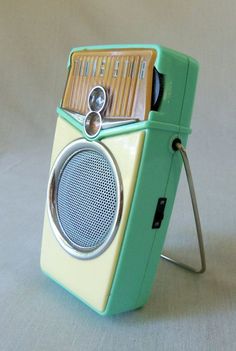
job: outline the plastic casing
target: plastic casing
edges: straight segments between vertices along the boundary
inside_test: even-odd
[[[156,274],[172,210],[181,171],[182,163],[180,155],[172,150],[172,143],[175,138],[179,138],[185,147],[190,131],[190,124],[198,70],[198,64],[193,58],[158,45],[136,45],[115,45],[82,47],[73,49],[71,53],[75,51],[84,50],[132,48],[151,48],[157,51],[155,66],[158,72],[163,75],[163,95],[157,112],[150,111],[148,119],[144,121],[101,131],[95,139],[88,139],[98,141],[120,135],[143,131],[144,137],[142,152],[135,181],[135,187],[124,234],[107,302],[103,311],[97,310],[92,304],[88,305],[102,315],[111,315],[141,307],[147,302]],[[152,225],[157,203],[159,197],[166,197],[167,201],[163,220],[160,229],[152,229]],[[59,107],[57,111],[59,116],[75,127],[79,132],[83,133],[82,126]],[[41,269],[54,280],[79,298],[76,294],[61,282],[53,278],[42,263],[43,252],[41,258]],[[70,57],[67,65],[70,66]],[[86,304],[86,299],[82,299]]]

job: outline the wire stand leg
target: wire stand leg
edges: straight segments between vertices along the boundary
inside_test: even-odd
[[[204,245],[202,232],[200,218],[197,203],[194,186],[193,181],[191,170],[188,158],[187,153],[185,149],[181,143],[177,141],[174,145],[174,149],[179,151],[181,155],[183,161],[187,179],[191,198],[192,205],[194,216],[197,234],[199,249],[200,257],[201,261],[201,265],[200,269],[197,269],[191,266],[184,263],[178,261],[163,254],[160,256],[164,259],[182,268],[194,273],[204,273],[206,269],[206,265]]]

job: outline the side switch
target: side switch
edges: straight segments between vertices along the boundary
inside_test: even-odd
[[[161,227],[161,224],[164,217],[164,212],[167,200],[168,199],[163,197],[158,199],[157,205],[153,221],[152,227],[153,229],[157,229]]]

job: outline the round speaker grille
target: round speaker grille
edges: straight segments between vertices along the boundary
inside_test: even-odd
[[[121,212],[121,186],[117,168],[112,157],[106,148],[99,143],[93,142],[89,142],[80,139],[66,147],[59,156],[53,169],[49,187],[49,202],[50,216],[54,223],[56,237],[66,250],[75,256],[83,258],[90,258],[103,251],[109,245],[113,238],[116,231]]]
[[[111,230],[116,215],[117,201],[117,192],[116,181],[111,166],[104,156],[94,151],[89,150],[76,153],[67,163],[62,171],[58,186],[57,205],[58,213],[61,225],[65,233],[71,241],[80,246],[92,248],[102,244]]]

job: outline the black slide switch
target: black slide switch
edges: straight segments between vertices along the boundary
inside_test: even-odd
[[[164,212],[166,204],[167,198],[161,197],[163,198],[159,198],[158,201],[156,209],[152,226],[153,229],[157,229],[160,228],[162,221],[164,217]]]

